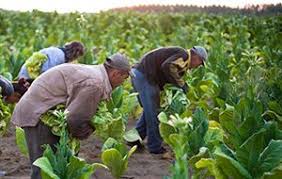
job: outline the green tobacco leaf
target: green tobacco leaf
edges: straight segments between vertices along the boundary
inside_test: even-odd
[[[211,175],[215,177],[217,179],[225,179],[227,178],[220,168],[217,166],[216,161],[216,160],[209,158],[203,158],[201,159],[195,164],[196,168],[200,169],[205,168],[207,168],[210,174]]]
[[[67,167],[67,178],[70,179],[89,179],[94,171],[94,166],[86,163],[85,160],[74,156],[73,155],[70,159],[70,160]]]
[[[32,164],[40,168],[45,174],[45,177],[47,177],[42,179],[60,179],[60,177],[55,174],[53,169],[48,159],[49,158],[43,157],[39,158]]]
[[[189,159],[189,164],[193,167],[195,167],[195,164],[202,158],[206,158],[210,157],[209,154],[209,149],[205,147],[201,147],[198,154],[193,156]]]
[[[105,150],[102,154],[102,161],[109,169],[111,173],[115,178],[119,178],[124,172],[125,171],[124,164],[122,156],[118,150],[114,149],[107,149],[109,150]]]
[[[126,156],[124,156],[123,161],[124,161],[123,166],[124,164],[125,171],[128,167],[128,160],[135,151],[136,151],[137,147],[136,145],[131,148]]]
[[[263,173],[263,172],[267,172],[271,171],[271,170],[279,165],[282,161],[282,140],[271,140],[269,144],[260,155],[259,160],[259,171]]]
[[[280,165],[275,168],[271,171],[269,172],[265,172],[262,178],[263,179],[281,179],[282,177],[282,163],[280,163]]]
[[[123,87],[119,86],[121,87],[118,87],[112,92],[111,99],[107,104],[108,109],[110,112],[114,112],[115,107],[116,108],[120,108],[122,104],[123,98]]]
[[[258,161],[260,153],[261,153],[266,145],[264,136],[267,130],[263,129],[258,132],[254,134],[250,137],[240,146],[236,152],[236,156],[238,160],[241,164],[243,166],[254,176],[258,173]]]
[[[160,114],[159,112],[158,119],[159,121],[163,123],[167,123],[168,122],[168,118],[165,112],[161,112]]]
[[[193,152],[193,155],[197,154],[199,151],[199,149],[205,145],[204,137],[206,133],[208,130],[208,120],[206,116],[205,115],[204,111],[200,110],[202,109],[197,108],[195,112],[192,117],[193,118],[192,122],[193,128],[194,128],[189,137],[188,142],[192,152]]]
[[[160,122],[159,127],[160,134],[164,141],[168,144],[170,143],[169,136],[172,134],[176,133],[176,131],[174,127],[168,124],[164,123],[161,123]]]
[[[26,139],[25,137],[25,133],[23,129],[19,127],[16,127],[16,142],[18,147],[20,151],[23,155],[28,156],[28,149]]]
[[[230,177],[234,177],[236,179],[242,179],[240,178],[248,179],[252,179],[252,177],[249,173],[239,162],[228,156],[220,152],[216,152],[214,153],[217,165],[219,166],[226,176]]]
[[[141,142],[142,140],[138,132],[135,128],[132,129],[126,132],[124,136],[122,137],[128,142],[140,141]]]
[[[131,157],[132,154],[136,151],[137,147],[136,145],[132,147],[129,151],[127,155],[127,158]]]
[[[219,118],[220,124],[224,130],[228,135],[227,142],[230,143],[236,147],[239,147],[241,142],[241,138],[238,130],[238,126],[235,123],[233,119],[233,113],[234,109],[232,108],[227,108],[227,109],[220,113]]]
[[[276,113],[281,116],[282,114],[282,110],[281,112],[282,106],[281,107],[277,101],[270,101],[268,104],[268,106],[270,110],[275,112]]]
[[[118,141],[113,138],[112,139],[111,137],[107,139],[105,143],[104,143],[102,148],[102,152],[108,149],[114,148],[118,143]]]
[[[96,170],[96,169],[101,168],[105,168],[103,169],[109,170],[109,169],[106,165],[99,163],[93,163],[92,165],[94,169],[94,173]]]
[[[168,143],[171,147],[174,152],[177,159],[181,158],[187,151],[186,149],[187,145],[186,142],[187,144],[187,137],[180,134],[171,134],[169,137],[169,142],[171,143]]]
[[[209,127],[207,132],[204,138],[206,144],[211,147],[216,146],[223,142],[224,131],[222,129],[215,127]]]

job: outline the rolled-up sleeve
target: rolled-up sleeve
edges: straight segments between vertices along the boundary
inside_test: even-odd
[[[75,85],[70,92],[70,94],[66,104],[68,112],[67,118],[67,122],[69,131],[73,137],[80,139],[84,139],[88,137],[94,130],[90,123],[90,121],[94,114],[96,113],[97,107],[101,99],[102,93],[102,91],[99,86],[92,85],[88,84],[83,84],[85,85]]]

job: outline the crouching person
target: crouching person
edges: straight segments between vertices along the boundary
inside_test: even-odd
[[[49,109],[53,108],[59,104],[64,104],[68,111],[67,118],[67,124],[70,136],[81,140],[87,138],[95,129],[90,125],[90,121],[95,113],[99,102],[109,98],[113,89],[120,85],[128,78],[130,71],[130,66],[126,57],[120,54],[114,54],[114,55],[106,59],[105,63],[100,65],[65,64],[57,66],[44,73],[35,80],[27,92],[16,106],[12,117],[12,121],[14,125],[24,128],[29,152],[30,162],[32,166],[32,170],[31,179],[37,179],[41,178],[40,173],[40,169],[32,164],[36,159],[42,156],[44,150],[42,147],[43,144],[48,144],[52,147],[59,141],[59,137],[52,134],[51,129],[40,121],[40,116],[46,113]]]
[[[0,92],[1,96],[6,103],[11,103],[9,104],[17,103],[27,90],[29,86],[29,82],[28,82],[24,79],[23,78],[18,81],[11,82],[7,79],[4,77],[0,75]]]

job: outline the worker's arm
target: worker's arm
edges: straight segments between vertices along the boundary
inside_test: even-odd
[[[187,53],[180,52],[173,55],[166,60],[164,62],[161,66],[161,68],[169,83],[175,84],[176,85],[180,87],[183,87],[185,84],[184,79],[183,81],[182,77],[188,69],[189,63],[188,57]]]
[[[99,101],[100,103],[101,95],[101,89],[92,85],[86,85],[88,84],[80,86],[73,87],[71,91],[70,92],[70,96],[67,103],[67,111],[68,109],[67,122],[69,131],[73,137],[80,139],[84,139],[88,137],[94,130],[95,129],[91,126],[90,121],[93,116],[96,112]]]

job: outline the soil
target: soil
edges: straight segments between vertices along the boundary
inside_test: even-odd
[[[4,137],[0,137],[0,178],[7,179],[29,179],[30,169],[29,159],[20,153],[15,143],[15,131],[14,126],[10,126],[10,127],[7,133]],[[128,170],[122,178],[133,179],[161,179],[165,176],[169,176],[169,167],[172,162],[172,158],[161,155],[150,154],[148,150],[136,151],[130,159],[129,158]],[[95,137],[92,136],[87,139],[81,142],[81,147],[79,157],[84,158],[88,163],[101,162],[100,158],[102,143]],[[93,179],[112,179],[112,178],[108,170],[102,169],[97,169],[95,173],[90,177]],[[134,127],[135,122],[134,120],[130,120],[127,128],[130,129]],[[5,171],[6,175],[1,177],[1,171]],[[169,148],[166,145],[165,147],[169,152]]]

